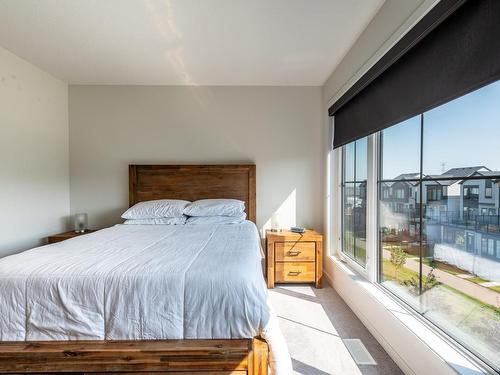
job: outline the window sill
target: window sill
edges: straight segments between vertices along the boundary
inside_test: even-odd
[[[350,269],[357,273],[361,276],[367,279],[368,279],[367,269],[362,266],[353,259],[348,256],[349,255],[341,254],[343,255],[337,257],[333,257],[329,256],[331,258],[342,263],[342,264],[346,264],[349,268]]]
[[[489,373],[486,369],[481,367],[463,354],[398,302],[378,285],[372,283],[336,257],[328,255],[325,259],[325,275],[340,295],[363,323],[380,343],[405,374],[426,374],[430,373],[476,375]]]

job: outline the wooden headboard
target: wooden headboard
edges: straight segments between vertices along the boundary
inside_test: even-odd
[[[131,206],[139,202],[158,199],[182,199],[192,201],[203,199],[228,198],[245,201],[246,207],[247,219],[256,222],[256,165],[129,165],[129,205]]]

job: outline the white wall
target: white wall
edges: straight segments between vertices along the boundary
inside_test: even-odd
[[[69,213],[68,106],[68,85],[23,60],[4,49],[0,48],[0,207],[2,207],[0,217],[0,257],[42,244],[46,236],[66,229],[66,221]]]
[[[322,225],[322,147],[322,96],[320,87],[218,87],[70,86],[69,95],[71,182],[71,212],[88,212],[90,227],[104,227],[120,222],[120,215],[128,206],[128,163],[255,163],[257,167],[257,217],[259,227],[263,226],[277,209],[286,201],[292,205],[296,202],[296,224],[320,229]]]

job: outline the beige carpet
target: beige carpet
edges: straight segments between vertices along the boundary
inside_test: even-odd
[[[374,374],[393,375],[403,373],[397,366],[335,291],[332,287],[327,285],[319,290],[307,285],[283,285],[269,291],[271,302],[279,318],[281,328],[288,344],[293,363],[295,374],[340,374],[344,375],[365,374],[370,375]],[[358,365],[346,346],[344,339],[360,339],[375,361],[377,365]]]

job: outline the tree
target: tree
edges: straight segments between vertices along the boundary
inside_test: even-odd
[[[407,258],[407,254],[402,248],[398,246],[399,247],[393,248],[390,250],[391,254],[390,256],[390,260],[394,267],[395,273],[395,278],[397,281],[398,277],[398,272],[401,267],[406,263]]]
[[[431,268],[427,275],[422,278],[422,293],[426,293],[425,292],[440,284],[437,280],[434,274],[434,268]],[[413,293],[418,295],[420,292],[420,286],[419,277],[413,276],[412,278],[403,282],[404,285],[410,288]]]

